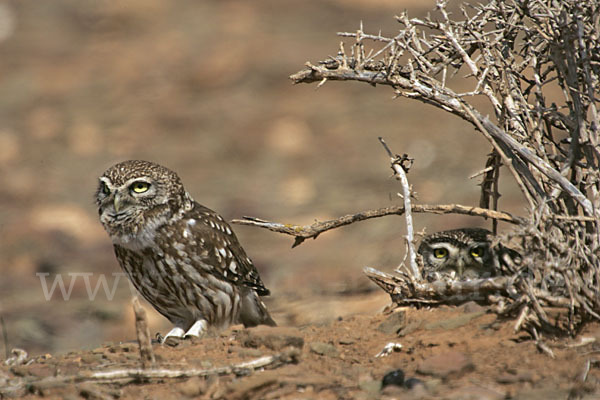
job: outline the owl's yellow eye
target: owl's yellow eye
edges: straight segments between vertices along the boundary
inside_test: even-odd
[[[475,257],[476,258],[482,257],[484,253],[484,248],[480,246],[472,249],[471,250],[471,256]]]
[[[110,193],[110,189],[106,184],[105,182],[101,182],[100,187],[101,192],[105,195],[109,195]]]
[[[447,257],[448,253],[448,250],[444,248],[437,248],[435,249],[434,249],[433,253],[436,258],[443,258]]]
[[[130,187],[131,190],[136,193],[143,193],[147,191],[149,189],[150,185],[149,183],[141,181],[137,181],[139,182],[134,182]]]

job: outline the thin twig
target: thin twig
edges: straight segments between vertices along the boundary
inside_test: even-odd
[[[526,319],[529,311],[529,307],[527,304],[523,304],[523,305],[514,326],[514,332],[517,332],[521,330],[522,326]]]
[[[8,340],[8,335],[5,322],[4,317],[0,315],[0,324],[2,331],[3,342],[5,350],[5,359],[8,359],[10,356]]]
[[[493,170],[495,168],[490,166],[491,167],[487,167],[469,176],[469,179],[473,179],[485,174]]]
[[[554,359],[555,357],[554,353],[553,352],[548,345],[547,346],[538,333],[536,328],[532,326],[531,331],[533,337],[534,337],[537,348],[542,352]]]
[[[105,384],[125,385],[131,382],[142,382],[147,383],[175,379],[184,379],[194,377],[203,377],[215,375],[245,375],[249,372],[266,368],[276,368],[282,365],[298,362],[300,354],[299,349],[291,348],[280,353],[261,357],[229,366],[206,369],[187,368],[183,369],[157,368],[153,369],[127,368],[102,371],[84,372],[78,374],[65,376],[56,376],[45,378],[22,379],[4,387],[0,388],[0,396],[12,396],[24,393],[24,389],[33,390],[40,390],[61,387],[83,382],[91,382]]]
[[[479,205],[483,208],[490,208],[490,198],[492,205],[491,209],[496,210],[498,209],[498,200],[500,196],[499,189],[499,171],[501,164],[501,158],[497,151],[494,148],[491,153],[488,155],[484,176],[481,183],[481,188],[480,201]],[[493,234],[497,234],[497,220],[493,218],[492,227]]]
[[[272,222],[262,219],[248,216],[244,216],[243,219],[235,219],[230,222],[236,224],[254,226],[270,230],[274,232],[290,235],[295,237],[295,241],[292,247],[300,245],[305,240],[311,238],[315,239],[323,232],[368,219],[381,217],[391,215],[404,215],[404,207],[400,206],[392,206],[373,210],[369,210],[353,214],[343,216],[336,219],[319,222],[317,221],[310,225],[301,225]],[[486,209],[455,204],[445,205],[434,205],[412,204],[412,212],[421,213],[446,214],[459,214],[490,218],[495,218],[509,223],[518,225],[526,222],[523,218],[515,216],[506,212],[502,212]]]
[[[10,357],[7,358],[4,362],[5,365],[9,365],[11,366],[16,365],[20,365],[25,364],[31,361],[28,354],[25,350],[18,348],[13,348],[10,353]]]
[[[151,338],[147,321],[147,316],[146,312],[140,304],[137,296],[133,296],[132,303],[135,316],[135,322],[136,334],[140,352],[140,356],[142,369],[153,367],[156,362],[151,342]]]
[[[391,151],[382,137],[378,137],[379,140],[390,157],[392,168],[400,181],[403,192],[404,212],[407,230],[406,241],[407,239],[409,266],[411,274],[417,281],[422,279],[416,260],[416,252],[414,246],[414,231],[413,226],[410,188],[406,174],[405,168],[402,163],[406,159],[395,155]]]

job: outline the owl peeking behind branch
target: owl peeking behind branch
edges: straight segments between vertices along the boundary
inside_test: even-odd
[[[445,277],[462,280],[467,279],[487,278],[499,274],[502,268],[508,264],[518,264],[522,261],[519,253],[500,244],[492,246],[494,235],[490,231],[480,228],[462,228],[434,233],[423,238],[418,250],[423,260],[423,276],[430,281]]]
[[[100,220],[112,240],[117,259],[133,284],[145,299],[160,313],[176,326],[163,339],[171,337],[200,336],[209,329],[224,329],[233,324],[243,324],[246,328],[262,324],[272,326],[276,325],[259,296],[269,295],[254,265],[241,246],[231,228],[220,215],[194,201],[175,172],[155,163],[131,159],[112,166],[100,177],[96,198]]]

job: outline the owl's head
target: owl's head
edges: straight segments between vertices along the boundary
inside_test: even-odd
[[[419,246],[418,253],[422,256],[425,275],[436,273],[459,278],[480,278],[492,276],[494,269],[494,256],[490,241],[492,234],[488,230],[477,228],[463,228],[435,233],[424,238]]]
[[[174,214],[188,204],[191,200],[185,190],[178,175],[172,171],[155,163],[139,160],[129,160],[117,164],[109,168],[99,178],[99,183],[96,195],[96,201],[101,222],[113,239],[124,236],[135,236],[143,229],[150,226],[155,228],[159,225],[163,224]]]

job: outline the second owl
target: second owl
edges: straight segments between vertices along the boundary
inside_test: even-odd
[[[491,247],[492,232],[479,228],[464,228],[439,232],[426,236],[421,242],[418,251],[423,260],[423,275],[428,280],[436,280],[443,276],[459,279],[468,279],[489,277],[495,274],[497,270],[495,250]]]

